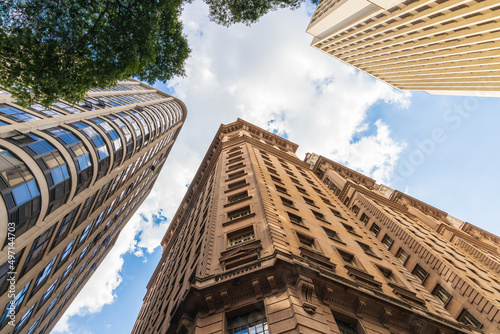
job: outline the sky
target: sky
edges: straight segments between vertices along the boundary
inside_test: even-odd
[[[238,117],[285,137],[299,145],[297,156],[302,160],[308,151],[320,154],[345,165],[461,219],[472,223],[499,236],[500,228],[496,217],[500,217],[499,195],[496,191],[499,187],[500,100],[493,98],[430,95],[423,92],[401,92],[311,47],[312,36],[304,33],[315,7],[308,4],[295,11],[281,10],[270,13],[253,26],[235,25],[228,28],[216,25],[208,20],[208,7],[199,0],[185,6],[182,17],[192,53],[186,64],[186,77],[173,79],[165,84],[159,82],[155,87],[183,100],[188,108],[187,119],[150,195],[121,233],[114,247],[58,323],[54,332],[79,334],[102,333],[129,333],[139,312],[148,282],[161,256],[160,242],[219,126],[234,122]]]

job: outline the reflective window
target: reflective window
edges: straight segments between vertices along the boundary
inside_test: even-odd
[[[250,333],[259,334],[265,334],[269,333],[266,316],[264,311],[256,310],[256,311],[236,317],[237,318],[228,319],[227,324],[227,330],[228,334],[246,334]]]
[[[7,290],[10,284],[8,280],[6,279],[9,279],[15,276],[11,273],[15,273],[24,252],[24,247],[22,250],[16,252],[15,256],[14,254],[14,259],[10,261],[12,262],[7,261],[1,266],[0,267],[0,295],[4,294]]]
[[[154,139],[158,134],[159,136],[159,131],[157,134],[155,130],[160,128],[156,126],[155,122],[148,112],[142,111],[141,111],[140,115],[144,117],[148,122],[150,126],[151,132],[151,139]]]
[[[4,116],[10,119],[21,122],[27,122],[42,119],[38,117],[30,114],[20,109],[4,104],[0,104],[0,115]]]
[[[16,294],[13,300],[8,302],[5,307],[1,317],[0,320],[1,327],[0,328],[5,326],[7,323],[7,315],[9,314],[12,302],[15,310],[16,311],[17,311],[21,305],[24,300],[25,297],[31,283],[32,282],[28,282],[23,289]]]
[[[135,101],[132,99],[126,96],[117,96],[122,100],[123,100],[127,102],[127,104],[132,104],[136,102],[137,101]]]
[[[0,126],[8,125],[9,124],[2,121],[0,121]]]
[[[144,145],[145,147],[148,143],[150,138],[150,132],[149,127],[146,121],[142,115],[133,110],[129,110],[128,112],[130,113],[138,119],[141,124],[144,134]]]
[[[49,189],[49,205],[47,213],[48,215],[67,201],[71,188],[71,183],[68,166],[58,150],[45,140],[34,135],[20,135],[9,138],[8,140],[20,147],[33,157],[41,169],[45,176]]]
[[[105,97],[102,97],[98,99],[101,102],[106,103],[114,107],[122,105],[113,99],[114,100],[112,100]]]
[[[63,114],[53,109],[44,107],[40,104],[36,103],[29,107],[28,109],[32,110],[38,113],[48,117],[53,117],[62,116]]]
[[[73,223],[76,217],[76,215],[81,205],[77,205],[79,206],[77,207],[70,212],[64,217],[60,223],[59,228],[54,239],[51,249],[52,249],[58,245],[68,234]]]
[[[87,218],[95,198],[97,196],[97,192],[96,192],[86,200],[79,215],[78,219],[75,225],[75,229],[78,226]]]
[[[26,324],[30,318],[34,310],[35,306],[34,304],[19,321],[15,327],[14,329],[14,333],[18,333]]]
[[[60,294],[56,296],[50,304],[47,309],[44,315],[45,318],[50,312],[56,304],[60,296]]]
[[[155,108],[151,106],[146,107],[144,108],[149,111],[151,115],[155,118],[156,123],[156,127],[159,132],[161,128],[161,133],[164,133],[166,127],[165,120],[163,117],[162,113]]]
[[[33,175],[29,170],[24,162],[17,158],[7,151],[0,148],[0,190],[9,214],[9,221],[16,223],[16,236],[20,235],[30,228],[34,226],[40,213],[41,207],[40,191]]]
[[[77,194],[88,187],[92,179],[93,171],[92,164],[89,152],[81,141],[72,133],[64,129],[57,127],[45,130],[54,137],[66,147],[72,156],[76,167],[78,177],[76,193]]]
[[[130,124],[133,129],[136,136],[136,151],[139,151],[142,146],[143,140],[141,131],[138,124],[137,123],[130,115],[123,113],[119,113],[119,115],[123,117]]]
[[[26,334],[33,334],[35,331],[41,319],[41,315],[36,321],[30,328]]]
[[[125,139],[126,147],[126,155],[125,160],[129,159],[133,153],[133,144],[134,146],[132,135],[129,129],[123,121],[115,116],[109,115],[110,116],[106,116],[106,118],[114,122],[119,128],[122,134]]]
[[[51,272],[56,260],[57,256],[55,256],[52,260],[39,274],[34,284],[34,288],[32,289],[35,289],[47,279]]]
[[[92,221],[91,224],[90,222],[86,228],[85,228],[80,237],[78,241],[79,244],[83,242],[86,238],[92,226]]]
[[[43,295],[40,300],[39,309],[41,308],[41,307],[48,298],[50,297],[56,286],[58,281],[58,279],[56,279],[49,287]]]
[[[25,261],[23,268],[21,272],[21,276],[28,271],[40,261],[43,256],[46,249],[48,245],[55,227],[51,226],[49,229],[44,232],[36,239],[34,241],[31,248],[29,253]]]
[[[61,282],[63,282],[69,274],[71,271],[74,265],[75,261],[72,261],[68,266],[63,273],[63,275],[61,277]]]
[[[61,258],[60,258],[58,266],[59,266],[66,261],[71,252],[71,251],[76,240],[76,236],[63,250],[61,254]]]
[[[89,125],[82,122],[75,123],[70,124],[81,132],[90,140],[95,150],[96,154],[98,158],[98,171],[97,180],[98,180],[105,175],[108,169],[110,160],[109,156],[109,152],[105,142],[101,135],[94,129]]]
[[[114,154],[114,159],[113,168],[119,165],[122,159],[123,155],[123,149],[122,142],[120,137],[113,127],[107,122],[101,119],[92,119],[90,121],[96,124],[105,132],[108,137],[108,139],[112,142]]]
[[[54,106],[60,109],[69,113],[74,114],[83,112],[83,111],[68,104],[59,101],[52,104],[52,106]]]

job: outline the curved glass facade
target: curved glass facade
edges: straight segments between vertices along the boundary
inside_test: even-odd
[[[65,161],[57,149],[56,149],[45,140],[34,135],[20,135],[7,139],[11,142],[20,147],[34,158],[44,174],[49,188],[49,203],[47,215],[66,202],[69,196],[71,188],[71,182],[68,167]]]
[[[98,168],[97,181],[101,178],[106,174],[109,167],[109,162],[110,160],[109,155],[109,151],[104,140],[100,134],[88,124],[81,122],[80,122],[70,124],[77,129],[87,137],[91,142],[96,153],[98,161]]]
[[[33,175],[24,162],[7,151],[0,147],[0,191],[7,207],[9,214],[9,222],[13,222],[16,224],[15,235],[19,236],[27,230],[35,225],[40,213],[41,207],[41,200],[39,187]]]
[[[76,194],[77,194],[86,188],[92,180],[93,172],[92,164],[89,152],[85,147],[81,140],[80,140],[72,133],[67,130],[57,127],[45,131],[54,137],[66,147],[72,156],[76,167],[77,175],[78,176]]]
[[[114,128],[106,121],[102,119],[96,119],[91,119],[89,120],[101,128],[106,134],[111,142],[113,146],[113,155],[114,159],[113,166],[114,168],[120,164],[123,157],[123,148],[122,141],[120,137]]]

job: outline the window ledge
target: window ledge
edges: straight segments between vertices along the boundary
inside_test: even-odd
[[[251,213],[251,214],[244,216],[240,217],[236,219],[224,222],[222,225],[225,226],[241,221],[251,217],[253,217],[257,214],[254,213]]]
[[[228,207],[245,201],[253,198],[251,197],[253,196],[247,196],[247,197],[240,199],[236,201],[224,204],[224,207]]]
[[[224,193],[228,193],[238,189],[240,189],[250,185],[249,183],[245,183],[247,184],[242,184],[242,185],[235,188],[229,189],[224,192]]]
[[[228,182],[233,181],[241,177],[246,176],[249,174],[245,172],[245,173],[235,176],[231,178],[226,179],[225,182]]]
[[[298,210],[295,206],[291,205],[290,205],[283,203],[284,206],[291,208],[298,211]]]

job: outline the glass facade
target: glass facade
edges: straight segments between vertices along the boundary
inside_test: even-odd
[[[40,214],[41,206],[40,190],[33,175],[24,162],[14,156],[10,153],[0,147],[0,191],[7,207],[9,214],[9,221],[16,224],[15,235],[19,236],[30,228],[34,226]]]

